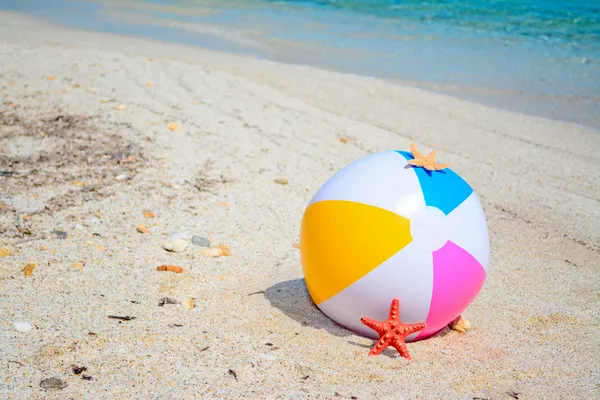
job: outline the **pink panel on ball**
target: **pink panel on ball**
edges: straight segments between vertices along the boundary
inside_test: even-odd
[[[414,340],[424,339],[438,332],[464,311],[479,293],[486,278],[485,270],[476,259],[463,249],[452,242],[448,241],[443,247],[433,253],[433,290],[430,308],[426,321],[427,326]]]

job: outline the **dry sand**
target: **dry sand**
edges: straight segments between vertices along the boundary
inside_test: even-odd
[[[136,38],[69,30],[14,13],[0,12],[0,171],[0,247],[11,253],[0,258],[0,397],[4,399],[63,399],[326,398],[449,399],[583,399],[600,397],[600,133],[570,124],[519,115],[373,79],[228,55]],[[303,208],[321,184],[347,163],[374,151],[407,148],[413,142],[424,151],[437,148],[440,161],[447,162],[473,186],[482,200],[490,231],[491,263],[485,288],[464,314],[473,324],[467,335],[448,331],[433,339],[409,344],[412,362],[399,357],[391,348],[378,357],[366,356],[373,342],[339,328],[314,307],[306,292],[296,244]],[[192,244],[183,253],[168,253],[160,247],[165,238],[177,229],[230,246],[230,257],[206,258]],[[162,297],[197,299],[195,309],[159,302]],[[40,381],[54,376],[67,383],[63,389],[44,390]],[[183,274],[155,271],[161,263],[183,266]],[[24,333],[14,330],[13,321],[28,321],[34,329]],[[29,277],[21,271],[29,262],[37,265]],[[128,321],[109,319],[109,315],[136,317]],[[73,374],[72,365],[88,368],[82,374]],[[137,233],[136,225],[144,224],[150,233]],[[275,184],[276,178],[287,178],[289,185]],[[143,215],[144,209],[156,214],[154,219]]]

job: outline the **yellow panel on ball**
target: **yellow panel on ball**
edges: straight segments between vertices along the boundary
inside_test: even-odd
[[[302,263],[307,287],[315,303],[319,304],[345,289],[377,267],[412,241],[409,220],[393,212],[363,203],[339,200],[326,200],[314,203],[307,207],[302,221],[300,238]]]

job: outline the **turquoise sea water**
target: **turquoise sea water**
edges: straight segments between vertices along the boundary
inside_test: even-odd
[[[520,112],[565,120],[600,128],[600,0],[314,0],[103,0],[89,1],[67,0],[24,0],[18,1],[0,0],[0,7],[33,13],[61,23],[83,28],[141,35],[221,50],[238,52],[285,62],[308,64],[355,73],[375,76],[438,91]]]

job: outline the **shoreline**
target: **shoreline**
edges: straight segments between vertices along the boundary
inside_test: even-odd
[[[412,70],[400,72],[374,65],[372,61],[366,61],[371,56],[358,50],[344,50],[334,47],[330,49],[338,56],[324,56],[319,48],[313,43],[274,38],[253,31],[256,27],[229,31],[227,23],[207,23],[203,21],[187,22],[134,13],[117,14],[116,10],[98,8],[99,16],[93,13],[85,18],[85,22],[66,21],[68,17],[28,12],[24,13],[59,26],[90,32],[132,35],[141,39],[147,38],[165,43],[170,43],[258,59],[267,59],[292,65],[304,65],[309,67],[379,79],[396,84],[417,88],[517,113],[571,123],[600,132],[600,97],[584,97],[580,94],[556,92],[546,93],[534,80],[553,80],[558,72],[553,66],[546,76],[533,77],[517,76],[512,78],[522,80],[522,86],[491,83],[496,79],[480,65],[479,69],[462,65],[464,77],[441,78],[454,73],[434,67],[427,74],[415,72],[421,68],[415,64]],[[501,52],[492,62],[506,63],[507,52],[496,44],[493,51]],[[438,51],[425,41],[421,44],[426,46],[424,57],[430,57]],[[471,55],[479,60],[480,49]],[[571,65],[568,74],[577,76]],[[411,46],[404,48],[404,52],[410,53]],[[428,74],[438,79],[427,80]],[[539,49],[531,49],[538,53],[544,53]],[[536,62],[549,62],[542,59]],[[101,7],[102,3],[95,5]]]
[[[0,196],[0,377],[0,396],[19,398],[342,398],[470,399],[515,396],[525,400],[598,397],[600,338],[597,334],[598,270],[600,263],[600,177],[593,173],[600,164],[600,137],[596,131],[569,123],[523,115],[377,79],[304,66],[285,64],[142,38],[69,29],[25,15],[0,11]],[[425,153],[432,149],[473,187],[480,199],[488,227],[492,257],[483,290],[463,314],[472,324],[467,334],[446,330],[436,337],[408,344],[411,362],[389,349],[376,357],[366,356],[374,341],[341,328],[321,313],[308,296],[298,255],[299,226],[305,207],[319,187],[339,169],[366,154],[389,149],[408,149],[412,142]],[[191,243],[181,252],[165,251],[164,241],[177,231],[203,237],[214,245],[226,245],[232,254],[214,258],[203,255],[201,247]],[[181,266],[182,273],[157,270],[162,265]],[[58,388],[46,388],[48,378],[57,378]],[[29,332],[17,331],[17,326],[32,326]]]

